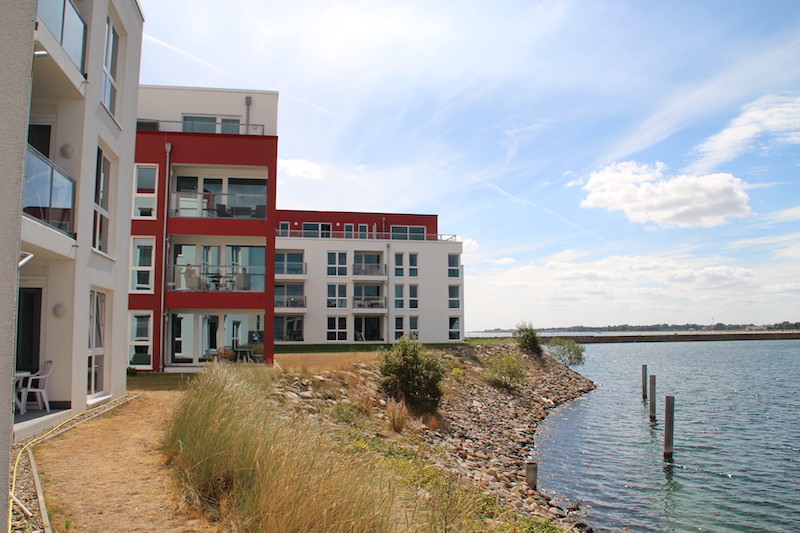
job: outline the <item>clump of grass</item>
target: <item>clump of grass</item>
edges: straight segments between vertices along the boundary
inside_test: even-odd
[[[489,358],[482,374],[485,380],[493,386],[510,390],[515,390],[522,386],[527,377],[525,367],[525,363],[521,356],[512,353],[510,354],[496,355]]]
[[[399,401],[393,399],[389,399],[387,403],[386,411],[391,429],[397,433],[402,433],[402,432],[409,417],[409,412],[403,400]]]
[[[346,453],[328,436],[299,417],[282,419],[267,400],[271,382],[268,369],[243,365],[212,365],[189,386],[164,434],[163,447],[191,499],[223,522],[228,530],[248,533],[333,532],[382,532],[391,530],[394,493],[390,483],[376,472],[374,463],[366,454]]]

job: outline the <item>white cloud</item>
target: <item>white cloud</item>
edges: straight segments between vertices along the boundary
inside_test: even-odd
[[[514,264],[518,263],[516,259],[511,257],[505,257],[498,259],[490,260],[491,263],[501,266]]]
[[[731,121],[725,129],[704,141],[696,150],[701,158],[689,167],[692,173],[708,172],[726,162],[733,160],[745,152],[753,150],[758,139],[769,136],[768,142],[800,144],[800,96],[791,97],[772,95],[767,95],[743,107],[740,115]]]
[[[477,253],[479,247],[479,243],[475,239],[469,238],[462,239],[462,249],[463,253],[468,254],[472,254]]]
[[[800,206],[796,206],[794,207],[785,209],[771,214],[768,218],[777,222],[789,222],[800,221]]]
[[[323,174],[322,167],[314,162],[302,159],[278,159],[278,175],[279,179],[294,178],[300,178],[318,180],[323,178]]]
[[[751,212],[745,183],[731,174],[720,173],[703,176],[691,176],[685,175],[669,176],[665,175],[666,167],[661,161],[653,165],[641,164],[633,161],[612,164],[591,174],[585,188],[589,193],[581,203],[581,207],[594,207],[623,211],[630,220],[640,223],[653,223],[664,226],[697,227],[712,227],[726,223],[729,218],[746,216]]]

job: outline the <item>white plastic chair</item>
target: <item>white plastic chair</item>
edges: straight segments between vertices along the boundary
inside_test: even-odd
[[[34,393],[40,411],[44,406],[47,412],[50,412],[49,402],[46,389],[48,377],[52,370],[53,364],[53,360],[47,360],[40,371],[27,378],[27,382],[22,391],[21,404],[22,402],[21,414],[25,414],[28,395],[28,393]]]

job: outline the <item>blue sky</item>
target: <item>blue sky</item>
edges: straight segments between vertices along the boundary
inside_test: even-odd
[[[224,4],[208,0],[139,0],[146,17],[141,70],[142,84],[264,89],[280,91],[278,208],[438,213],[441,233],[455,234],[464,242],[466,329],[512,327],[524,319],[538,327],[668,323],[767,323],[800,319],[800,2],[793,1],[497,1],[310,1],[232,0]]]

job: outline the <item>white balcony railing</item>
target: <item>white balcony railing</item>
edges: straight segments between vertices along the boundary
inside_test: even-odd
[[[275,231],[277,237],[302,238],[348,239],[371,240],[413,240],[436,241],[457,241],[457,236],[450,234],[422,234],[414,235],[411,239],[403,238],[397,234],[393,234],[389,232],[369,232],[347,231],[309,230],[297,229],[299,230],[279,229]]]

